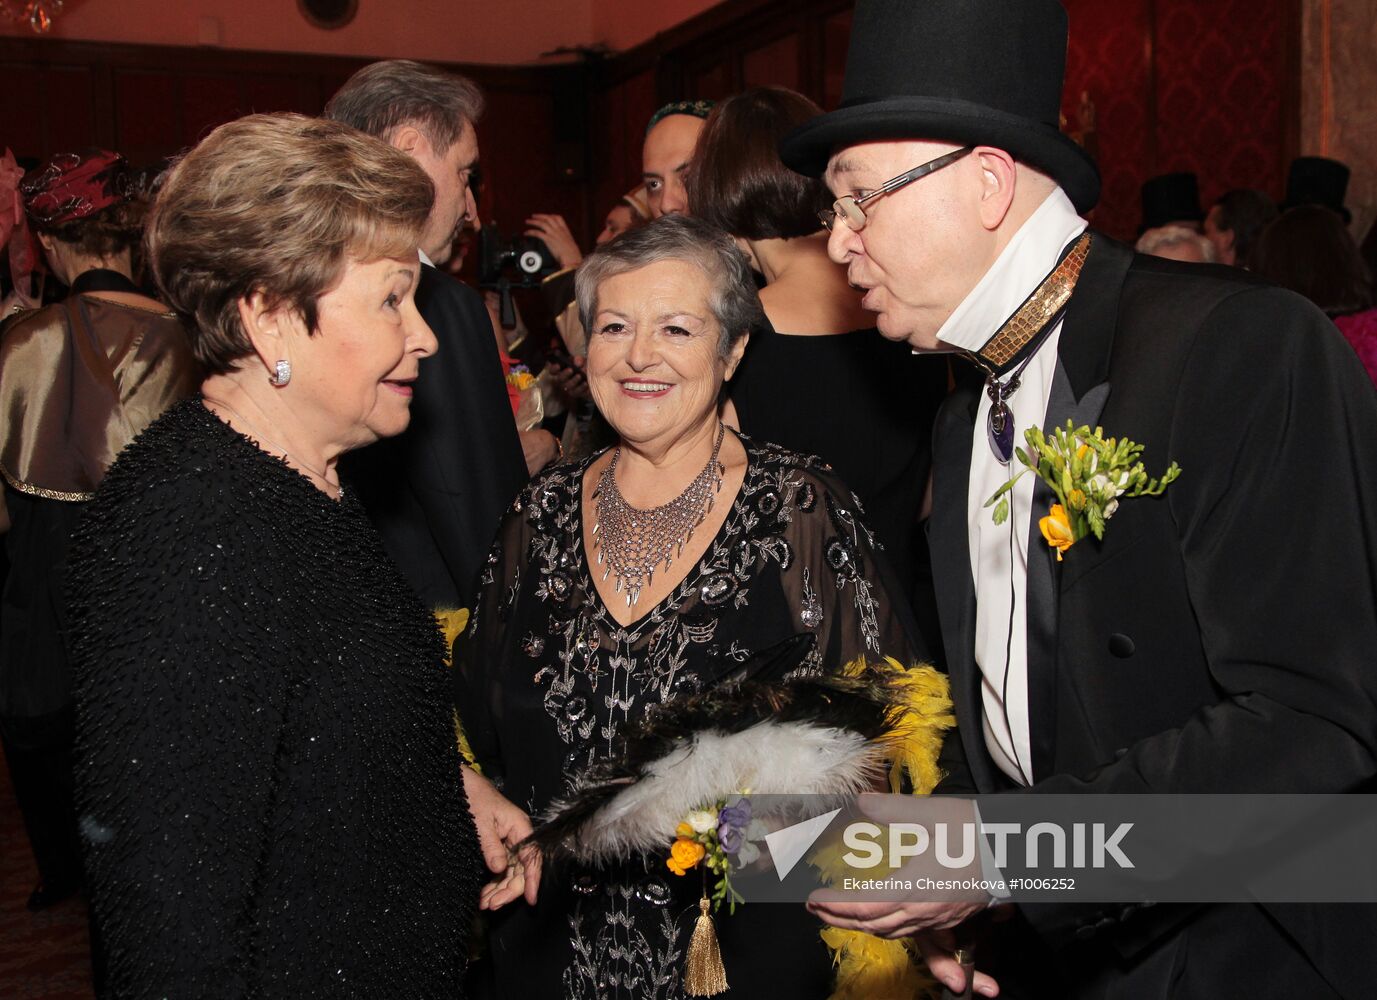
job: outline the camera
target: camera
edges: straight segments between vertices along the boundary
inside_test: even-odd
[[[479,284],[485,288],[497,288],[505,277],[509,287],[519,288],[538,287],[542,279],[559,269],[556,260],[546,244],[538,238],[523,236],[503,237],[493,224],[481,228],[479,235]]]
[[[500,321],[503,328],[510,329],[517,324],[510,293],[512,288],[535,288],[540,286],[544,278],[558,270],[558,263],[546,244],[541,239],[520,235],[508,238],[501,235],[495,225],[490,224],[481,228],[478,238],[479,287],[498,291],[500,296]]]

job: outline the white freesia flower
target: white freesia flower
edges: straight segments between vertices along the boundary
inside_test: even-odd
[[[686,821],[695,833],[705,833],[716,828],[718,821],[717,812],[708,810],[696,810],[688,814]]]
[[[1117,510],[1119,506],[1119,501],[1116,499],[1111,499],[1104,509],[1103,516],[1106,521],[1110,519]]]
[[[748,866],[754,863],[760,856],[760,849],[753,843],[747,840],[743,840],[739,849],[736,855],[737,864],[742,867]]]
[[[1105,474],[1099,473],[1090,478],[1087,483],[1088,490],[1097,495],[1103,495],[1111,491],[1111,485],[1109,479]]]

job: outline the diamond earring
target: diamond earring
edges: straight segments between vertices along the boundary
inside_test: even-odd
[[[270,384],[276,387],[281,387],[288,384],[292,374],[290,362],[284,359],[280,359],[276,362],[275,369],[275,374],[271,375],[269,379]]]

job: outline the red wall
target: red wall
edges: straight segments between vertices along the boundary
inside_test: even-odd
[[[328,30],[310,25],[293,0],[68,0],[52,26],[51,39],[156,46],[212,46],[226,49],[347,55],[366,59],[400,57],[437,61],[514,65],[536,62],[541,53],[563,46],[586,45],[593,41],[591,0],[502,0],[496,3],[473,0],[435,0],[399,3],[382,0],[361,0],[355,18],[343,28]],[[658,19],[653,3],[636,43],[675,21]],[[0,35],[30,35],[27,24],[0,19]]]
[[[1080,94],[1088,91],[1096,113],[1096,151],[1105,184],[1101,203],[1094,216],[1095,224],[1116,237],[1133,239],[1141,216],[1140,186],[1147,178],[1172,171],[1195,171],[1205,207],[1229,188],[1257,187],[1280,199],[1290,151],[1286,115],[1289,111],[1286,31],[1291,0],[1066,0],[1071,26],[1063,113],[1072,129],[1078,128]]]
[[[1299,0],[1064,0],[1071,24],[1063,113],[1068,131],[1081,132],[1081,94],[1087,92],[1095,114],[1095,131],[1089,142],[1104,176],[1104,194],[1092,221],[1113,236],[1134,240],[1141,214],[1140,186],[1149,177],[1182,169],[1197,172],[1205,207],[1231,187],[1257,187],[1281,198],[1286,165],[1297,151],[1298,81],[1292,25]],[[639,138],[650,109],[659,101],[683,97],[718,98],[750,84],[777,83],[798,88],[828,108],[840,101],[851,18],[849,5],[830,0],[754,4],[733,20],[700,18],[701,30],[648,47],[637,75],[613,75],[617,82],[603,90],[593,153],[601,171],[594,201],[598,211],[639,175]]]
[[[491,110],[480,130],[487,187],[482,213],[510,232],[532,211],[562,212],[585,243],[595,234],[607,209],[639,179],[641,137],[650,114],[663,101],[685,97],[718,97],[757,82],[795,86],[829,108],[839,100],[851,14],[846,0],[745,0],[719,7],[641,47],[583,72],[576,67],[461,67],[488,91]],[[1094,222],[1114,236],[1133,239],[1139,220],[1139,186],[1149,176],[1175,170],[1196,170],[1206,204],[1230,187],[1257,186],[1279,197],[1295,138],[1298,80],[1287,65],[1296,41],[1287,34],[1298,0],[1065,0],[1071,23],[1064,111],[1070,131],[1080,129],[1080,94],[1087,91],[1097,113],[1093,142],[1106,185]],[[211,126],[248,111],[295,110],[313,114],[363,59],[147,46],[117,46],[0,36],[0,141],[29,156],[96,144],[118,148],[137,163],[151,162],[194,142]]]
[[[19,155],[42,157],[59,151],[98,146],[119,150],[136,166],[150,165],[193,144],[218,124],[251,112],[292,111],[317,115],[333,92],[367,60],[163,47],[101,45],[0,38],[0,148],[8,145]],[[457,68],[476,79],[487,93],[489,111],[478,129],[487,190],[481,206],[485,220],[495,220],[510,233],[534,210],[564,213],[577,234],[587,231],[585,145],[581,140],[574,151],[560,144],[556,95],[574,93],[573,107],[584,107],[582,76],[577,67],[536,67],[521,69],[474,66]]]

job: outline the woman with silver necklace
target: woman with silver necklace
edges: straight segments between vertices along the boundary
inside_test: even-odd
[[[620,753],[623,733],[658,705],[721,684],[772,650],[789,648],[791,670],[831,672],[860,657],[917,662],[926,652],[902,619],[901,600],[854,497],[821,462],[733,433],[719,420],[721,401],[761,310],[747,262],[726,234],[696,219],[668,215],[601,247],[585,261],[577,277],[577,300],[589,341],[586,369],[593,398],[620,442],[590,459],[544,471],[519,497],[502,524],[468,628],[455,645],[456,696],[467,740],[477,761],[510,800],[538,814],[573,787],[582,774]],[[635,856],[608,870],[546,872],[536,907],[505,910],[490,923],[488,957],[496,995],[640,1000],[681,997],[684,964],[701,888],[696,878],[675,878],[660,859]],[[716,923],[733,996],[826,997],[832,990],[831,961],[804,906],[749,905]]]

